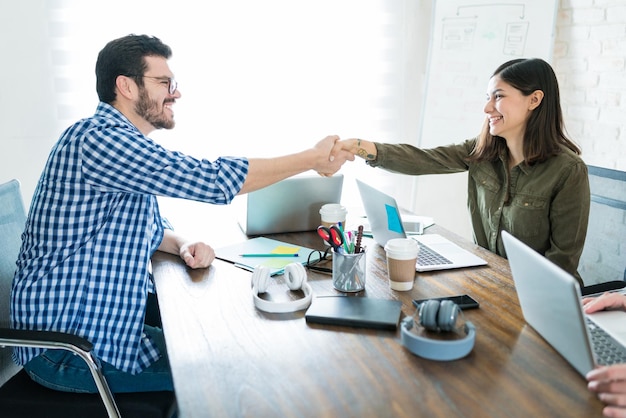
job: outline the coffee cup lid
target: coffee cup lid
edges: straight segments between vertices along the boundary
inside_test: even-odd
[[[326,204],[321,207],[319,211],[320,214],[328,215],[332,216],[333,215],[340,215],[344,216],[347,212],[347,209],[343,206],[344,205],[331,203],[332,204]]]
[[[408,238],[396,238],[394,239],[390,239],[386,244],[384,248],[388,256],[390,256],[393,258],[404,259],[408,259],[415,258],[419,251],[419,247],[418,243],[414,239]]]

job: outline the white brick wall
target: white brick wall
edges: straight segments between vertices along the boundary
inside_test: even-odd
[[[557,23],[557,33],[554,51],[554,67],[561,84],[562,101],[566,127],[569,134],[583,149],[583,159],[589,164],[626,171],[626,0],[561,0]],[[587,284],[621,278],[625,247],[621,244],[624,238],[625,220],[619,216],[606,216],[606,223],[601,212],[594,212],[590,225],[589,239],[585,248],[583,258],[590,266],[583,264],[580,271]],[[612,210],[596,203],[595,210]],[[616,266],[621,266],[616,270],[611,270]],[[617,224],[611,224],[610,218]]]
[[[561,0],[556,24],[557,28],[553,63],[560,83],[566,128],[571,137],[582,147],[584,160],[589,164],[622,170],[626,171],[626,0]]]

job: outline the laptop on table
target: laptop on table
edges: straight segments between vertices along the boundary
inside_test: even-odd
[[[586,315],[582,308],[580,286],[575,278],[504,230],[502,236],[524,318],[529,325],[536,331],[583,376],[598,365],[605,365],[626,362],[626,311],[604,311]]]
[[[368,219],[373,238],[379,245],[384,246],[389,239],[398,238],[406,238],[407,236],[396,200],[392,197],[357,179],[357,183],[366,215]],[[420,246],[420,250],[416,264],[416,271],[420,272],[486,265],[486,261],[470,252],[464,249],[439,234],[412,235],[411,238],[416,240]]]
[[[322,205],[329,203],[339,203],[341,199],[343,180],[343,175],[336,175],[331,177],[311,176],[302,176],[289,178],[266,187],[236,198],[237,202],[233,202],[239,210],[237,218],[240,227],[247,236],[292,232],[315,231],[320,224],[320,216],[319,211]]]

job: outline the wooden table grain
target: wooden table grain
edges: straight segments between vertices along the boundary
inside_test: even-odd
[[[523,319],[507,261],[439,227],[429,228],[487,259],[489,266],[417,274],[414,289],[404,292],[389,290],[384,250],[368,239],[366,290],[352,296],[394,299],[402,302],[402,317],[414,314],[413,299],[468,293],[481,303],[479,309],[464,311],[465,319],[473,322],[477,330],[475,348],[466,358],[449,362],[425,360],[411,353],[400,344],[400,330],[392,331],[306,324],[303,311],[285,314],[268,314],[254,308],[250,286],[251,274],[219,259],[208,269],[190,270],[177,257],[158,252],[153,256],[153,270],[181,417],[460,417],[601,417],[602,403],[586,389],[586,381],[530,328]],[[329,275],[309,272],[309,281],[316,296],[336,294]],[[277,239],[314,248],[324,248],[314,233],[273,235]],[[272,286],[269,294],[276,299],[292,297],[285,286]]]

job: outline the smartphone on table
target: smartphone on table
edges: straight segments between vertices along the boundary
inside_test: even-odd
[[[428,300],[436,300],[440,301],[445,300],[450,300],[457,304],[461,310],[474,309],[479,307],[479,303],[475,299],[465,293],[464,295],[447,296],[443,297],[439,297],[424,299],[419,299],[413,300],[413,303],[416,307],[420,304]]]

